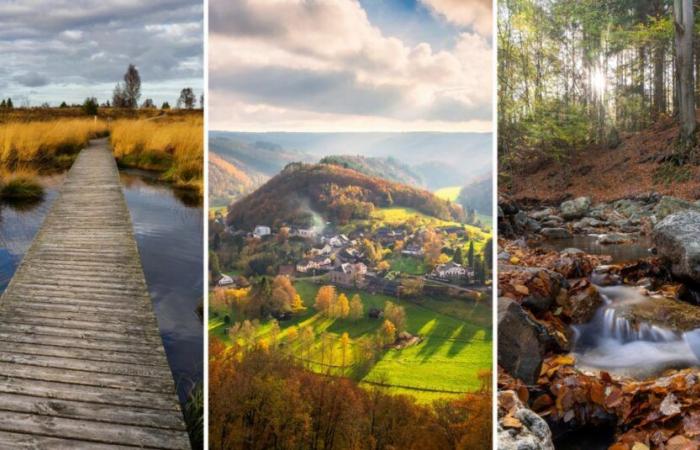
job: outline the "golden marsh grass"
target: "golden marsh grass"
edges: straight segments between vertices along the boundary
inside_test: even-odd
[[[110,138],[115,154],[121,165],[163,172],[163,178],[172,182],[175,186],[202,191],[203,185],[203,116],[195,114],[173,118],[165,117],[153,119],[123,120],[114,121],[110,126]]]
[[[6,168],[15,168],[22,165],[28,165],[40,168],[47,168],[60,169],[70,162],[78,151],[86,146],[89,140],[93,138],[106,135],[108,131],[107,123],[103,120],[85,119],[63,119],[48,121],[37,121],[0,123],[0,166]]]

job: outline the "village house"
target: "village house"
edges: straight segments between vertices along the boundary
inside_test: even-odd
[[[347,287],[355,287],[353,286],[361,287],[365,285],[364,277],[367,272],[367,266],[362,263],[353,264],[345,263],[332,270],[329,274],[329,279],[331,283]]]
[[[223,274],[222,275],[218,282],[218,286],[227,286],[232,285],[234,284],[234,280],[229,275]]]
[[[383,245],[391,244],[405,237],[405,231],[401,229],[397,230],[387,227],[382,227],[377,230],[375,234],[375,239],[379,241]]]
[[[306,273],[310,271],[326,271],[330,270],[332,266],[332,262],[330,258],[326,256],[316,256],[318,257],[303,260],[297,263],[296,268],[297,272],[302,273]]]
[[[332,251],[332,249],[330,245],[327,244],[320,248],[312,248],[309,253],[312,255],[316,256],[325,255],[329,255]]]
[[[258,237],[262,237],[267,236],[271,234],[271,227],[259,225],[255,227],[253,232],[254,236]]]
[[[363,257],[363,253],[357,249],[352,247],[347,247],[338,253],[339,257],[345,262],[357,262]]]
[[[350,240],[347,236],[343,234],[338,234],[340,235],[336,235],[329,238],[324,237],[324,242],[326,242],[333,247],[341,247],[348,244]]]
[[[298,229],[293,229],[291,235],[293,236],[297,236],[306,239],[314,239],[316,236],[316,230],[313,228],[296,228]]]
[[[452,280],[463,278],[467,275],[467,269],[463,266],[457,263],[453,262],[449,262],[449,263],[437,265],[434,269],[431,275],[437,278]]]

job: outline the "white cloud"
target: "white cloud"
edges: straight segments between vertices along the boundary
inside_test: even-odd
[[[420,1],[446,20],[457,25],[467,27],[473,27],[475,31],[484,36],[491,36],[492,30],[492,2],[489,0],[422,0]]]
[[[226,103],[212,99],[211,116],[217,126],[235,129],[243,123],[253,124],[257,120],[269,123],[266,115],[273,117],[281,127],[283,123],[298,127],[306,120],[309,127],[328,127],[330,122],[355,126],[365,120],[364,127],[390,126],[394,129],[431,128],[468,130],[476,125],[481,132],[491,117],[491,42],[476,33],[464,32],[456,36],[454,48],[435,51],[427,42],[412,46],[394,37],[388,36],[371,23],[358,1],[340,0],[332,2],[293,0],[237,1],[211,0],[210,5],[210,88],[219,93],[215,96],[236,104],[235,119]]]

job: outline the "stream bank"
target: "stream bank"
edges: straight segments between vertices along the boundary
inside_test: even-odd
[[[500,448],[585,448],[590,449],[697,448],[695,441],[700,434],[700,370],[700,308],[688,302],[697,283],[695,242],[700,241],[700,208],[697,204],[655,194],[593,205],[589,198],[579,198],[556,205],[534,204],[524,208],[502,196],[499,206],[499,270],[498,315],[499,337],[499,390],[516,396],[523,406],[515,408],[515,402],[502,403],[499,395],[499,426]],[[552,437],[550,444],[532,420],[521,420],[523,407],[543,418]],[[611,430],[587,439],[586,429]],[[539,435],[536,446],[530,444]]]

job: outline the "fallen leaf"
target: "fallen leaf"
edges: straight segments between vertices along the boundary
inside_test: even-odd
[[[501,421],[501,425],[506,428],[516,428],[520,429],[523,426],[520,420],[512,416],[505,416]]]
[[[530,291],[529,290],[525,285],[520,284],[516,284],[512,287],[520,294],[525,295],[529,295]]]
[[[633,445],[632,450],[650,450],[648,446],[640,442],[638,442]]]

